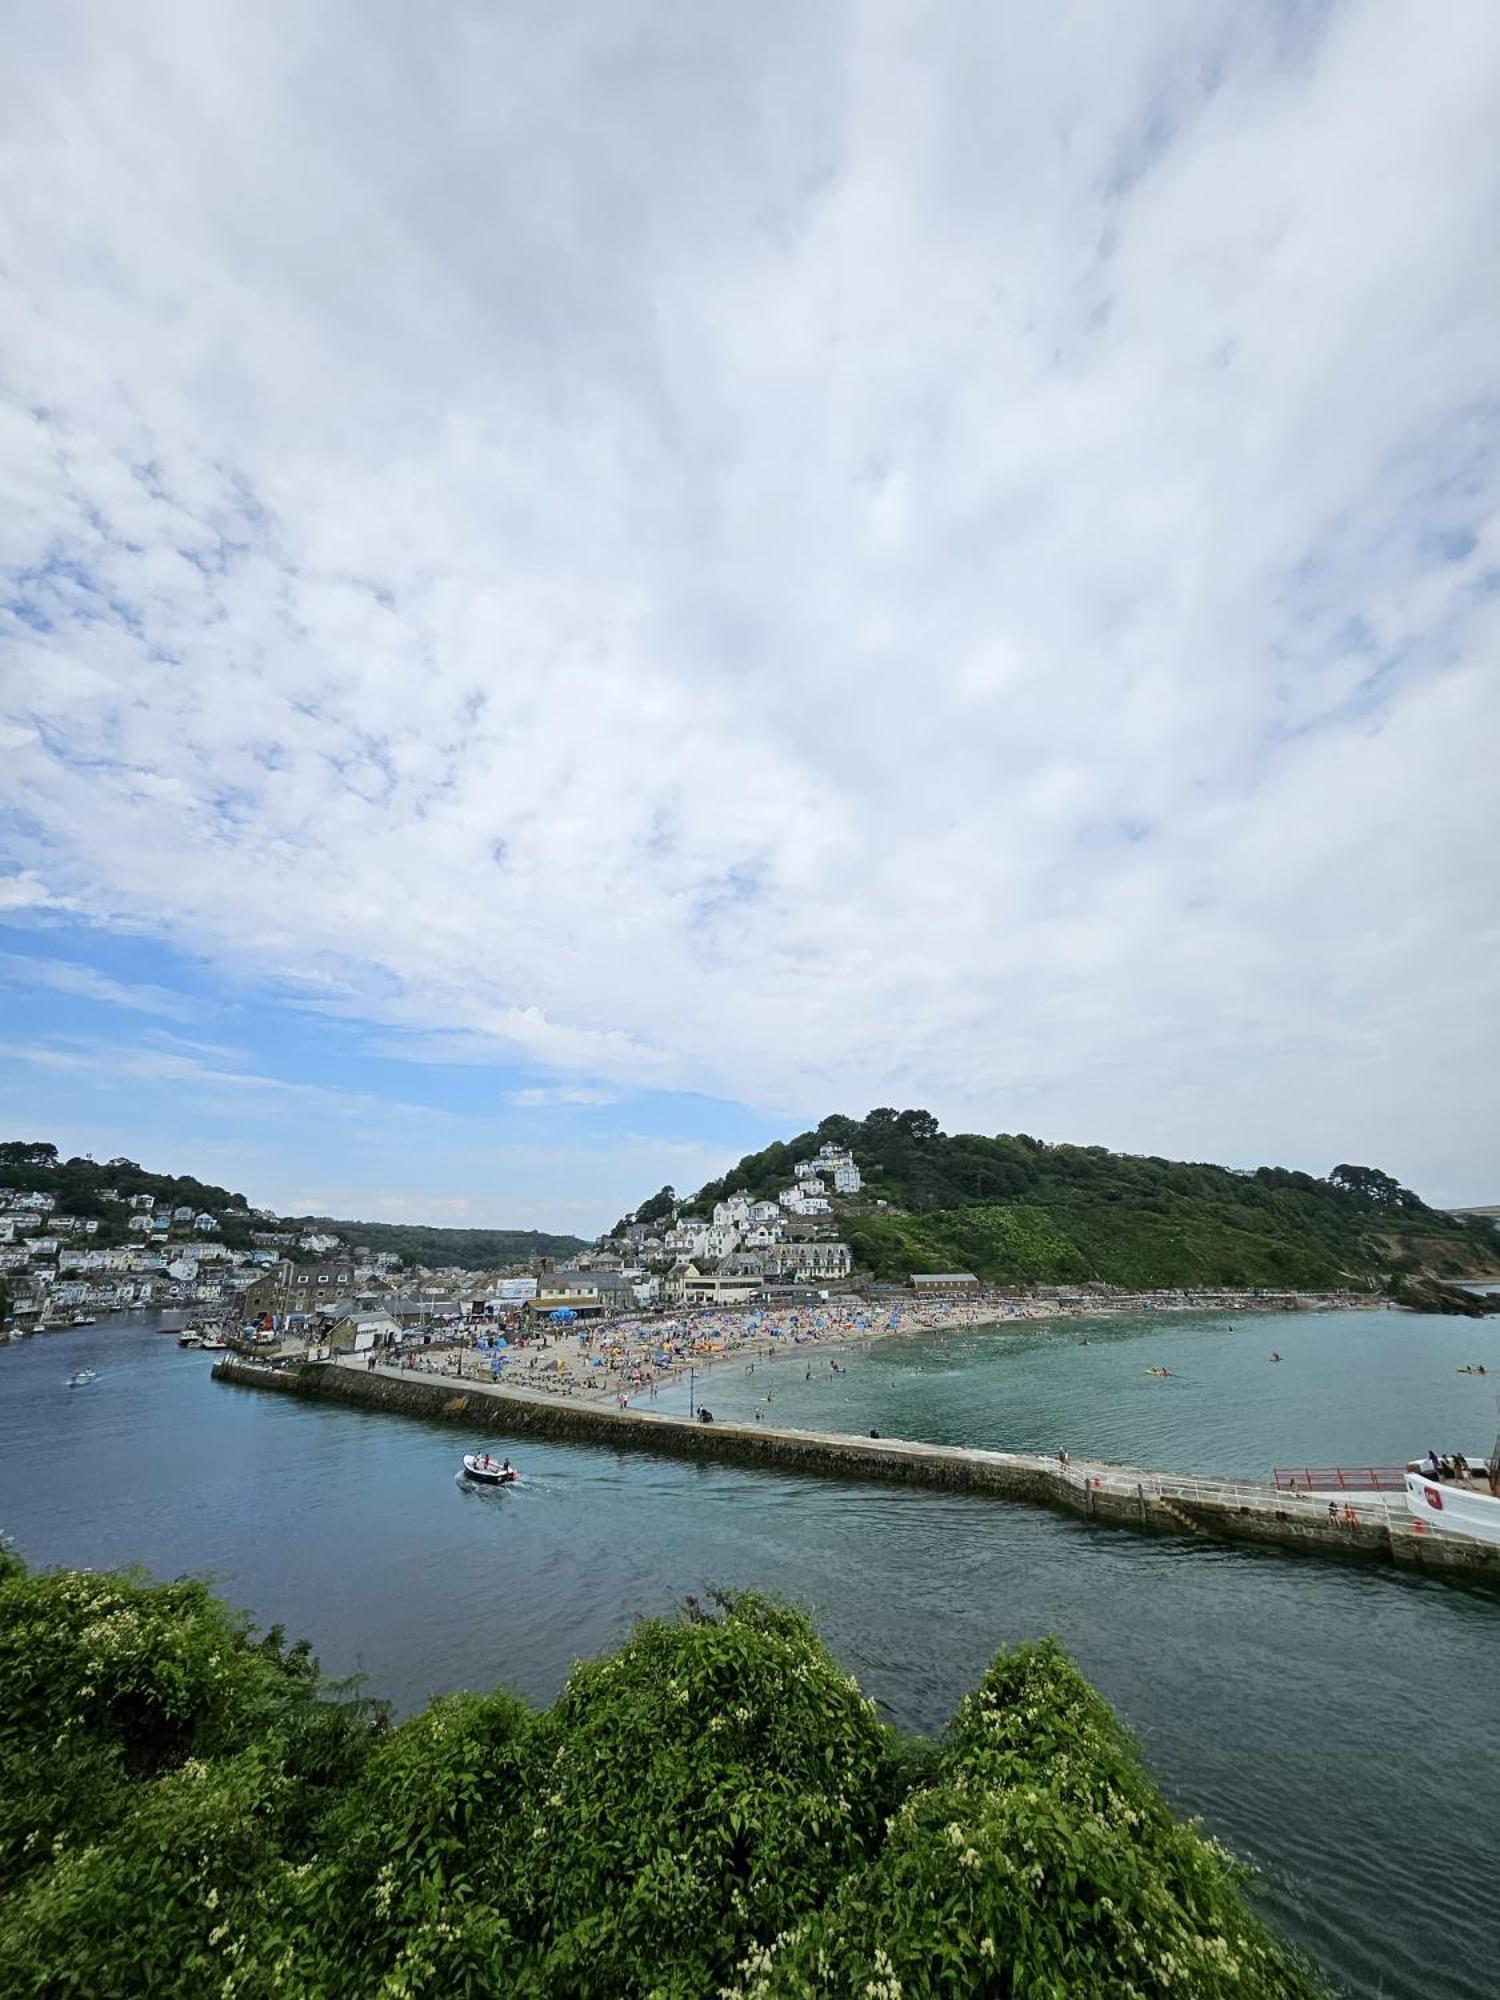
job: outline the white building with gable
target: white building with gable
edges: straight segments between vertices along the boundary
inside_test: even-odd
[[[837,1194],[857,1194],[862,1186],[862,1176],[848,1149],[825,1141],[815,1159],[798,1163],[795,1170],[799,1178],[806,1180],[816,1177],[826,1176]]]

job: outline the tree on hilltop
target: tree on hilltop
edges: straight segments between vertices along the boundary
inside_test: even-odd
[[[1372,1205],[1408,1210],[1421,1210],[1425,1205],[1415,1193],[1405,1188],[1390,1175],[1376,1169],[1345,1163],[1335,1167],[1329,1176],[1330,1185]]]

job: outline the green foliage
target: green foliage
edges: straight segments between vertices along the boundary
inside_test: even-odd
[[[579,1237],[529,1230],[429,1227],[424,1225],[377,1223],[308,1216],[284,1219],[285,1227],[338,1234],[350,1245],[366,1246],[376,1253],[395,1253],[407,1264],[482,1270],[541,1259],[567,1257],[585,1245]]]
[[[80,1826],[78,1845],[63,1844],[49,1867],[31,1876],[21,1890],[0,1902],[0,1957],[17,1992],[103,1996],[274,1992],[262,1954],[277,1932],[278,1907],[286,1900],[290,1871],[283,1855],[287,1808],[292,1787],[274,1738],[209,1764],[195,1759],[151,1782],[136,1784],[107,1832]]]
[[[1329,1177],[1329,1183],[1368,1205],[1420,1211],[1425,1207],[1418,1198],[1381,1170],[1344,1163],[1334,1168]]]
[[[192,1177],[155,1173],[122,1156],[103,1163],[81,1156],[61,1160],[55,1147],[40,1142],[0,1142],[0,1188],[54,1194],[59,1212],[108,1219],[126,1212],[122,1204],[135,1194],[151,1194],[158,1200],[220,1215],[248,1215],[246,1196],[214,1184],[203,1183]],[[105,1189],[117,1190],[122,1202],[116,1204],[103,1198]]]
[[[364,1702],[328,1699],[306,1646],[284,1649],[279,1631],[255,1640],[247,1622],[196,1581],[154,1586],[136,1577],[78,1572],[32,1573],[11,1556],[0,1569],[0,1882],[13,1882],[48,1859],[56,1847],[113,1825],[127,1809],[136,1782],[247,1749],[274,1735],[301,1788],[303,1825],[322,1810],[325,1796],[347,1781],[383,1711]]]
[[[215,1239],[234,1249],[249,1249],[255,1232],[277,1226],[251,1213],[244,1195],[191,1177],[155,1173],[122,1156],[102,1163],[82,1156],[61,1161],[55,1146],[44,1142],[0,1141],[0,1190],[53,1193],[59,1213],[95,1219],[100,1226],[87,1243],[101,1247],[135,1241],[128,1228],[130,1196],[152,1194],[158,1206],[184,1206],[216,1216],[221,1226]],[[377,1251],[392,1251],[409,1263],[482,1269],[569,1255],[584,1245],[579,1237],[535,1231],[430,1228],[426,1226],[353,1222],[312,1216],[285,1219],[286,1228],[328,1231]],[[119,1200],[105,1199],[105,1190],[114,1190]]]
[[[521,1907],[545,1912],[539,1963],[543,1991],[601,2000],[642,1992],[693,2000],[722,1984],[746,1940],[773,1936],[813,1908],[868,1848],[887,1792],[888,1739],[871,1703],[837,1667],[803,1615],[744,1596],[725,1605],[723,1616],[672,1624],[649,1622],[613,1658],[578,1668],[540,1729],[515,1884]]]
[[[644,1225],[662,1225],[670,1222],[676,1203],[675,1190],[671,1184],[665,1184],[656,1194],[640,1205],[635,1214],[635,1221]]]
[[[961,1270],[998,1281],[1051,1283],[1086,1280],[1094,1276],[1094,1266],[1077,1244],[1068,1238],[1045,1209],[1028,1203],[1006,1207],[985,1205],[915,1216],[895,1210],[849,1218],[843,1231],[857,1260],[880,1278],[897,1278],[913,1270]]]
[[[1318,1288],[1381,1275],[1404,1250],[1426,1267],[1482,1274],[1500,1269],[1500,1245],[1487,1225],[1439,1214],[1379,1170],[1342,1165],[1326,1179],[1275,1167],[1242,1174],[1219,1166],[1115,1154],[1102,1147],[1049,1146],[1027,1135],[942,1134],[930,1113],[879,1108],[862,1121],[828,1117],[815,1130],[746,1157],[729,1174],[699,1191],[691,1206],[701,1212],[737,1188],[768,1199],[788,1183],[794,1164],[828,1140],[850,1147],[867,1183],[864,1197],[840,1205],[840,1226],[859,1263],[880,1278],[900,1278],[915,1270],[962,1269],[996,1281],[1061,1283],[1088,1280],[1137,1286],[1218,1285]]]
[[[329,1814],[320,1832],[321,1865],[300,1880],[295,1955],[298,1990],[330,1996],[434,1990],[488,1992],[503,1968],[508,1975],[520,1970],[508,1912],[514,1901],[513,1860],[532,1715],[515,1697],[500,1692],[442,1697],[375,1748],[357,1782]]]
[[[1171,1817],[1111,1712],[1052,1641],[1001,1656],[960,1710],[933,1782],[910,1791],[865,1869],[851,1872],[818,1915],[769,1950],[748,1954],[736,2000],[805,2000],[829,1994],[863,1994],[883,2000],[945,2000],[945,1996],[1055,1996],[1055,2000],[1253,1999],[1312,2000],[1320,1985],[1246,1908],[1236,1867],[1221,1847]]]
[[[693,2000],[716,1993],[754,1996],[1175,1995],[1191,2000],[1309,2000],[1319,1988],[1247,1909],[1236,1870],[1220,1849],[1171,1817],[1109,1709],[1051,1641],[999,1657],[940,1746],[895,1737],[800,1614],[752,1597],[721,1598],[675,1622],[645,1622],[614,1656],[576,1668],[556,1706],[540,1716],[506,1694],[446,1696],[395,1730],[322,1685],[304,1650],[256,1639],[200,1586],[26,1571],[0,1552],[0,1792],[11,1827],[32,1826],[0,1866],[0,1978],[6,1992],[52,1995],[407,2000]]]

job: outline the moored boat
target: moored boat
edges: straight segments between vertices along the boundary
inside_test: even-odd
[[[1404,1482],[1408,1510],[1419,1527],[1447,1533],[1460,1534],[1500,1547],[1500,1450],[1486,1464],[1483,1460],[1459,1459],[1456,1471],[1432,1471],[1428,1460],[1407,1467]]]
[[[197,1348],[203,1345],[202,1337],[197,1333],[190,1330],[185,1330],[178,1335],[177,1344],[183,1348]]]
[[[501,1486],[515,1483],[519,1476],[517,1471],[508,1460],[498,1462],[487,1453],[465,1455],[462,1462],[464,1475],[475,1483]]]

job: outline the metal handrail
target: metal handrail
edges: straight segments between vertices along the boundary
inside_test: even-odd
[[[1277,1467],[1274,1473],[1275,1485],[1278,1491],[1333,1492],[1398,1492],[1404,1489],[1405,1467]]]

